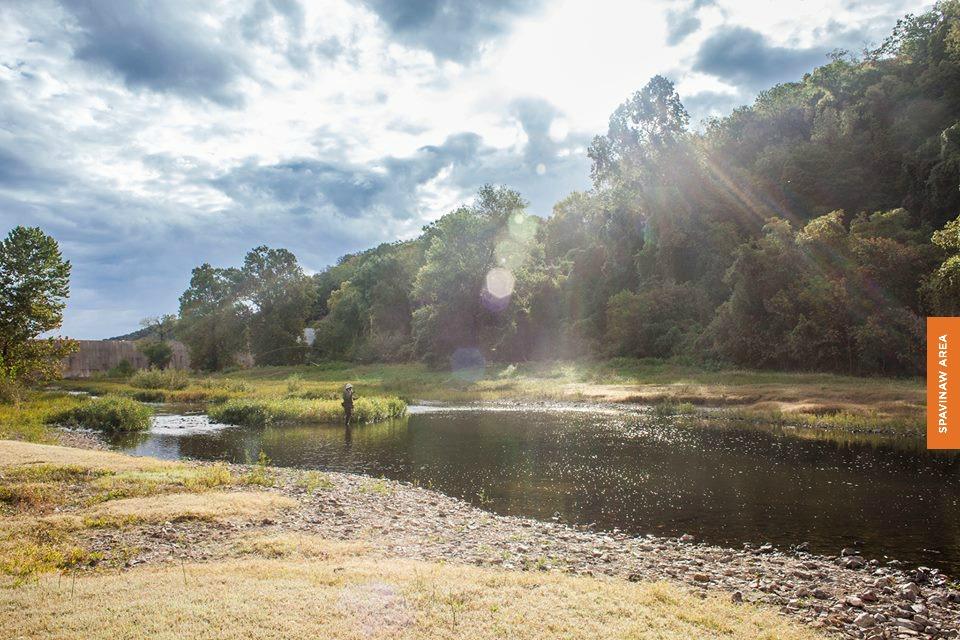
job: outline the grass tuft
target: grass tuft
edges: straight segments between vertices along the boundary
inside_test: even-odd
[[[49,417],[48,422],[65,426],[88,428],[112,432],[126,432],[143,431],[149,429],[152,411],[141,403],[126,397],[116,396],[106,396],[88,400],[73,408]]]
[[[154,389],[179,390],[186,389],[190,384],[190,380],[185,371],[174,369],[167,369],[163,370],[155,369],[137,371],[129,380],[129,385],[133,387],[144,389]]]
[[[251,426],[263,426],[276,423],[285,424],[328,423],[342,422],[344,418],[343,408],[338,400],[312,400],[297,398],[271,399],[250,398],[230,400],[221,405],[209,408],[210,418],[218,422]],[[403,416],[406,412],[406,402],[396,397],[364,397],[357,400],[354,405],[353,418],[358,423],[378,422]]]

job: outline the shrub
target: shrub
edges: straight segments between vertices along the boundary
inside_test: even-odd
[[[140,402],[157,403],[162,403],[166,401],[166,393],[162,390],[147,390],[137,391],[132,394],[132,398]]]
[[[295,394],[303,390],[303,381],[302,377],[298,374],[294,374],[287,377],[286,382],[286,386],[288,394]]]
[[[111,378],[129,378],[135,371],[135,369],[131,363],[126,359],[122,359],[117,365],[111,368],[106,371],[106,377]]]
[[[105,396],[88,400],[77,407],[54,415],[47,422],[64,425],[89,428],[112,432],[120,432],[143,431],[149,429],[152,410],[141,403],[126,397],[114,396]]]
[[[145,389],[156,389],[179,390],[185,389],[190,384],[189,379],[184,371],[171,369],[165,370],[148,369],[139,371],[132,376],[129,383],[132,386]]]

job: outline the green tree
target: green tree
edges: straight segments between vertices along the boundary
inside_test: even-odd
[[[249,311],[240,301],[240,287],[242,276],[240,270],[233,268],[221,269],[204,264],[193,269],[189,288],[180,296],[180,317],[177,328],[177,335],[187,346],[190,352],[192,366],[197,369],[213,371],[235,364],[237,356],[246,348],[247,343],[245,322]]]
[[[934,245],[943,251],[947,257],[931,275],[923,287],[925,296],[931,310],[935,315],[948,316],[955,316],[960,315],[960,216],[933,234],[931,240]]]
[[[60,328],[69,288],[70,263],[63,258],[57,242],[38,228],[17,226],[0,243],[0,383],[6,396],[19,397],[18,390],[25,385],[60,376],[62,359],[77,348],[74,341],[54,338],[40,339],[41,334]]]
[[[147,358],[150,368],[163,369],[168,367],[173,355],[173,350],[168,342],[159,340],[146,340],[141,342],[137,346],[138,350]]]
[[[314,300],[314,290],[309,279],[303,272],[294,254],[285,249],[274,249],[260,245],[247,253],[240,275],[240,287],[242,303],[248,308],[249,344],[257,364],[264,365],[294,364],[302,362],[307,346],[303,341],[303,331]]]

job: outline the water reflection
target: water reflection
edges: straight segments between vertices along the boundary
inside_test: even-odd
[[[960,457],[946,452],[927,452],[920,441],[876,437],[826,435],[822,432],[747,427],[722,423],[694,426],[680,416],[515,410],[416,412],[401,421],[351,427],[305,426],[203,430],[179,434],[153,433],[142,439],[116,442],[123,450],[163,457],[255,461],[261,450],[277,465],[352,471],[417,482],[501,513],[548,519],[557,511],[568,521],[637,533],[690,534],[711,542],[730,545],[769,542],[785,547],[807,540],[815,551],[836,554],[840,548],[860,541],[869,557],[891,556],[915,564],[935,565],[955,575],[960,574]]]

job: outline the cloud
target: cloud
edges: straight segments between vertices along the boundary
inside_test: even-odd
[[[378,16],[393,36],[399,41],[407,45],[428,50],[438,59],[466,63],[476,58],[486,42],[503,34],[509,30],[511,20],[518,16],[532,12],[540,6],[542,0],[492,0],[485,2],[477,2],[473,0],[364,0],[365,4]]]
[[[788,48],[771,44],[763,34],[749,28],[740,26],[726,26],[719,29],[704,41],[696,54],[693,66],[694,70],[713,75],[745,89],[754,90],[767,87],[780,82],[797,80],[806,72],[826,61],[826,55],[835,47]]]
[[[244,58],[223,43],[221,34],[198,15],[192,1],[147,3],[129,0],[64,0],[63,5],[75,18],[77,27],[75,55],[78,59],[96,64],[120,75],[128,87],[175,93],[188,98],[206,98],[223,105],[237,106],[243,102],[243,96],[233,84],[248,69]]]
[[[354,219],[374,214],[400,219],[412,218],[417,208],[416,189],[436,177],[444,168],[469,164],[477,154],[480,144],[480,136],[467,132],[449,136],[442,144],[425,146],[409,157],[401,158],[387,156],[369,164],[360,165],[337,159],[298,158],[263,166],[252,159],[209,182],[243,208],[282,207],[287,213],[298,216],[331,213],[341,218]]]

